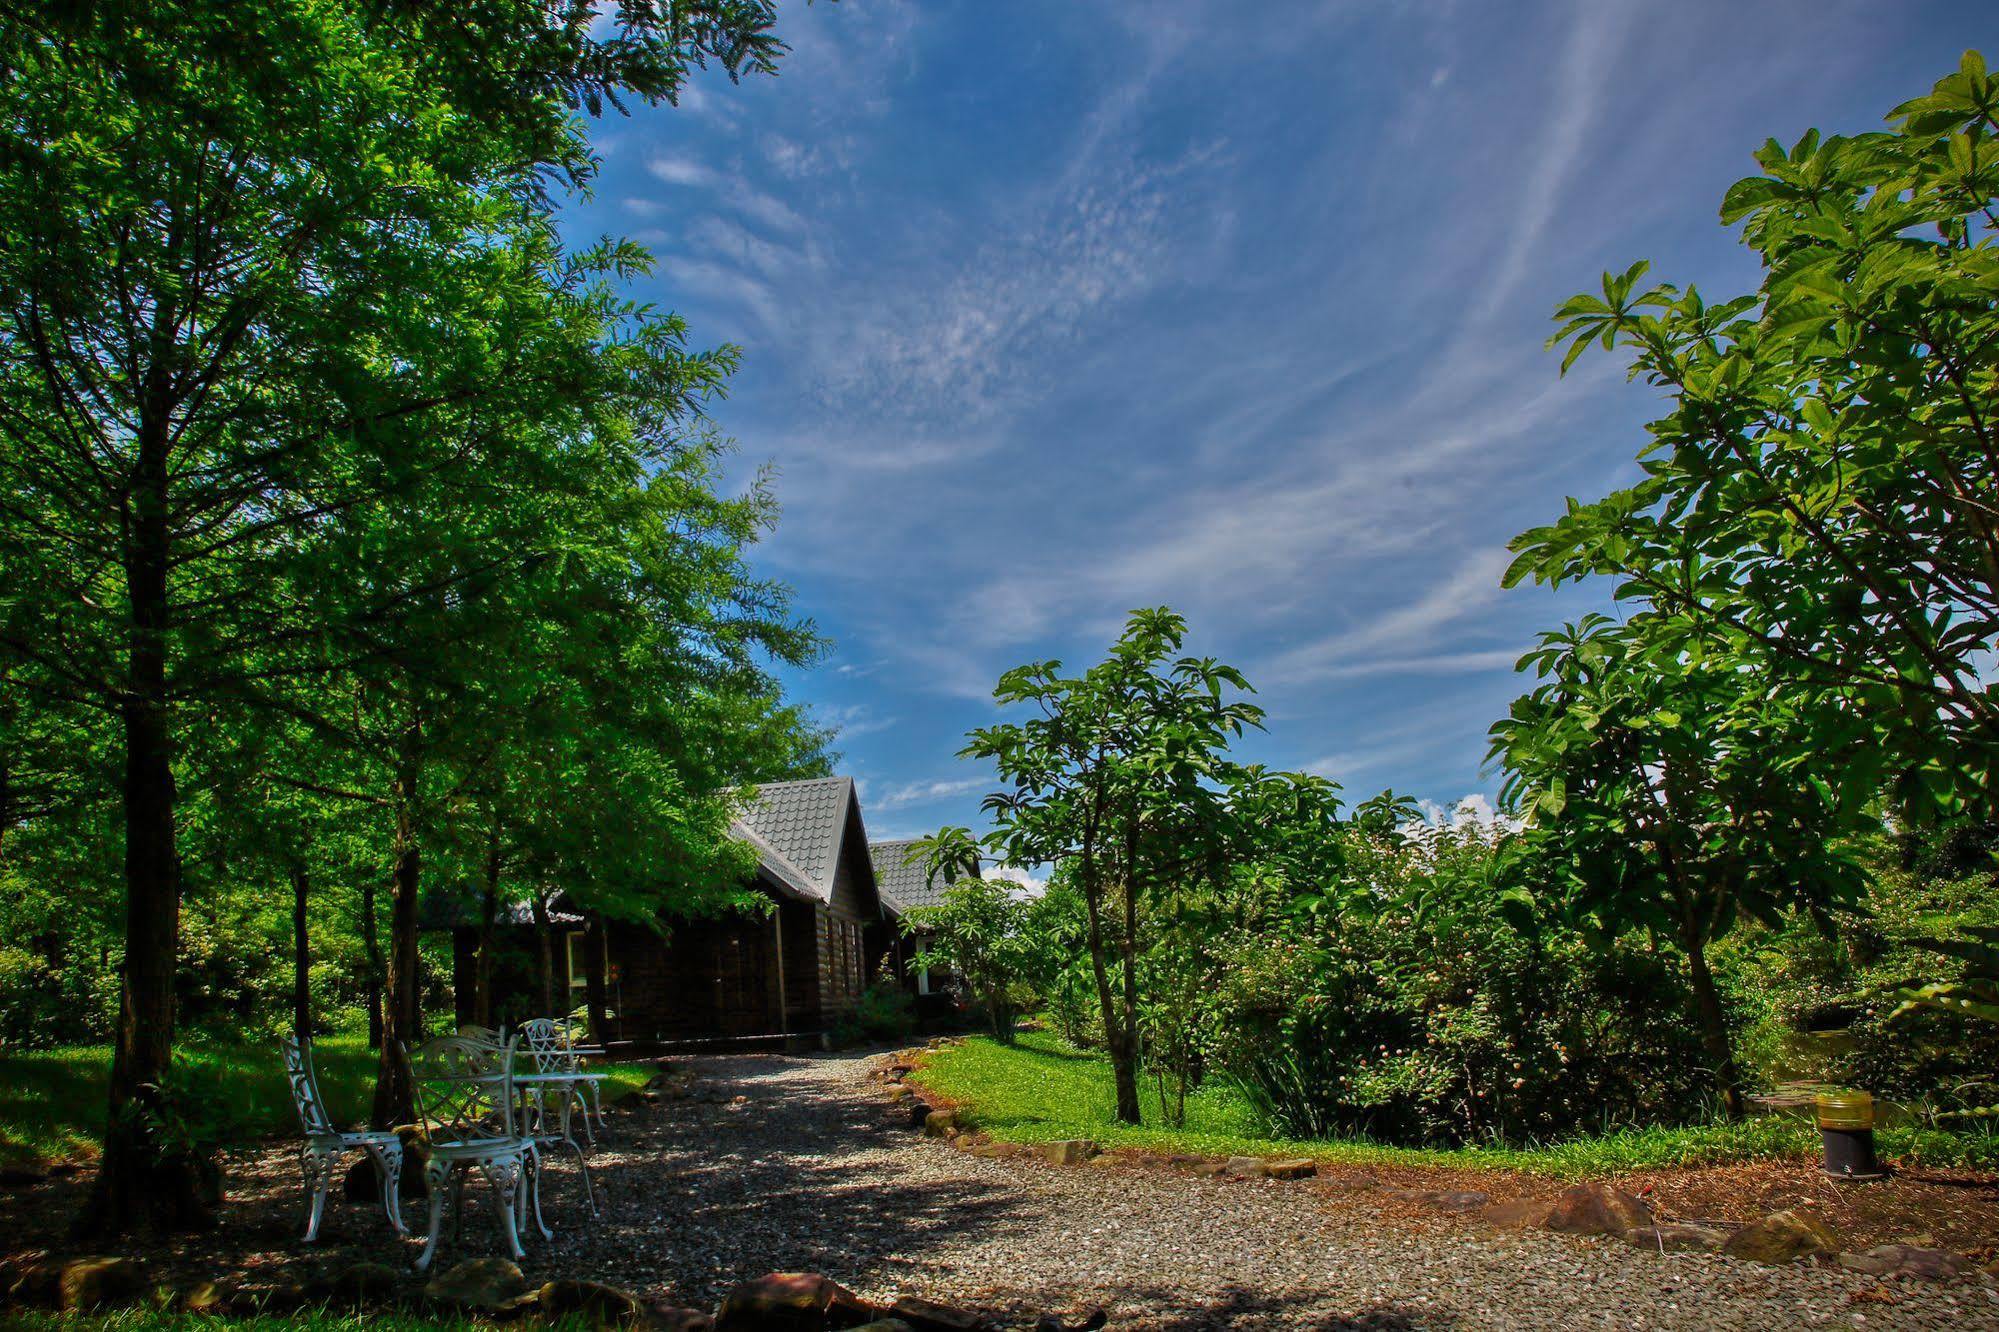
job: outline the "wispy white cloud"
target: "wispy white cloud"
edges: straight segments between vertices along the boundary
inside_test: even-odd
[[[1519,180],[1518,196],[1503,250],[1471,319],[1474,326],[1494,317],[1518,288],[1565,198],[1565,189],[1587,149],[1591,127],[1602,125],[1605,87],[1620,74],[1621,53],[1639,6],[1598,0],[1579,0],[1569,9],[1568,30],[1539,139]]]
[[[874,810],[888,812],[927,805],[986,790],[992,783],[983,777],[961,779],[934,779],[896,784],[880,790],[868,799],[868,807]]]

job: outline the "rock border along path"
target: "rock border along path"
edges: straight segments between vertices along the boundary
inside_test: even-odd
[[[1104,1305],[1114,1328],[1562,1328],[1999,1327],[1999,1296],[1985,1280],[1937,1285],[1812,1266],[1769,1267],[1701,1254],[1642,1252],[1621,1241],[1502,1229],[1458,1216],[1427,1221],[1384,1215],[1366,1195],[1309,1181],[1237,1180],[1131,1166],[1108,1156],[1065,1167],[1035,1155],[983,1156],[896,1124],[864,1056],[743,1056],[688,1061],[706,1085],[739,1100],[665,1104],[639,1153],[659,1152],[657,1189],[623,1201],[590,1246],[597,1256],[628,1255],[606,1279],[637,1285],[669,1281],[678,1297],[702,1304],[744,1276],[768,1270],[817,1270],[875,1300],[910,1293],[1031,1318],[1033,1311]],[[658,1230],[648,1236],[623,1218],[634,1207],[655,1213]]]

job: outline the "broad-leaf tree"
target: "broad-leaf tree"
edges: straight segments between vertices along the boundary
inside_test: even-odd
[[[1814,718],[1859,708],[1882,740],[1824,779],[1864,787],[1892,783],[1903,817],[1919,821],[1969,810],[1989,818],[1999,797],[1999,704],[1989,663],[1999,632],[1999,243],[1999,85],[1974,51],[1929,94],[1895,108],[1888,132],[1826,137],[1813,130],[1787,149],[1772,139],[1755,156],[1763,172],[1729,188],[1720,212],[1761,260],[1765,277],[1754,292],[1715,301],[1691,286],[1645,285],[1646,264],[1604,277],[1600,294],[1577,295],[1559,309],[1565,370],[1594,345],[1628,355],[1632,374],[1665,393],[1671,410],[1650,424],[1641,481],[1519,537],[1508,578],[1561,582],[1598,572],[1619,578],[1619,595],[1667,610],[1683,651],[1736,659],[1825,710],[1800,710],[1794,729],[1772,740],[1798,751],[1815,747]]]
[[[1612,937],[1637,928],[1684,957],[1694,1009],[1720,1097],[1731,1116],[1741,1113],[1743,1080],[1708,957],[1711,946],[1747,918],[1771,924],[1793,911],[1823,912],[1856,899],[1866,884],[1850,839],[1868,809],[1816,770],[1846,758],[1837,750],[1800,761],[1786,739],[1799,722],[1795,703],[1758,691],[1756,680],[1728,663],[1686,662],[1675,654],[1676,632],[1651,638],[1649,620],[1626,626],[1592,615],[1542,637],[1542,646],[1520,662],[1542,682],[1492,728],[1492,755],[1506,766],[1503,802],[1528,821],[1511,848],[1517,878],[1509,889],[1591,931]]]
[[[1115,1074],[1118,1118],[1139,1123],[1140,1007],[1139,957],[1145,950],[1145,904],[1222,853],[1227,844],[1227,746],[1248,727],[1260,725],[1261,709],[1237,696],[1249,689],[1240,672],[1209,657],[1177,656],[1185,636],[1185,620],[1165,607],[1135,611],[1105,660],[1072,677],[1054,660],[1023,665],[1002,675],[994,698],[1033,710],[1025,720],[978,729],[961,755],[993,762],[1003,785],[983,803],[997,826],[986,842],[1008,863],[1028,865],[1071,862],[1073,883],[1086,908],[1088,947],[1095,993]]]

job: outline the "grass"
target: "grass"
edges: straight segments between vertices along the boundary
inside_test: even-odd
[[[1683,1127],[1633,1128],[1529,1147],[1401,1148],[1361,1139],[1295,1140],[1264,1136],[1247,1106],[1226,1087],[1211,1085],[1189,1094],[1183,1129],[1153,1121],[1136,1127],[1116,1122],[1114,1086],[1108,1064],[1101,1056],[1073,1049],[1049,1033],[1023,1033],[1017,1046],[1007,1047],[981,1036],[933,1053],[911,1079],[959,1106],[977,1128],[1002,1141],[1029,1142],[1088,1137],[1104,1145],[1213,1156],[1252,1155],[1308,1157],[1326,1164],[1505,1169],[1573,1179],[1661,1168],[1769,1160],[1817,1159],[1820,1146],[1816,1127],[1800,1119],[1777,1116]],[[1999,1135],[1901,1128],[1881,1130],[1877,1138],[1884,1156],[1936,1166],[1999,1169]],[[1157,1099],[1144,1098],[1149,1121],[1158,1115]]]
[[[94,1156],[103,1125],[111,1051],[107,1046],[0,1053],[0,1162],[72,1160]],[[228,1141],[294,1133],[297,1123],[280,1056],[274,1043],[190,1044],[175,1053],[180,1083],[210,1100]],[[336,1124],[357,1123],[366,1118],[372,1098],[377,1057],[361,1035],[337,1035],[315,1040],[314,1052],[321,1088]],[[603,1089],[606,1101],[627,1086],[642,1086],[653,1070],[645,1064],[596,1064],[592,1069],[608,1077]]]

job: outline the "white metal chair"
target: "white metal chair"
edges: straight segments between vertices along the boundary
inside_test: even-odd
[[[527,1079],[523,1103],[530,1117],[527,1129],[536,1139],[538,1147],[559,1143],[575,1155],[592,1216],[597,1214],[594,1189],[583,1147],[576,1141],[572,1128],[579,1111],[587,1139],[595,1146],[585,1088],[593,1090],[600,1076],[584,1072],[565,1025],[553,1019],[532,1019],[519,1027],[519,1040],[526,1046],[535,1070]]]
[[[545,1239],[553,1235],[542,1218],[539,1197],[540,1158],[534,1138],[523,1130],[518,1119],[513,1074],[514,1039],[496,1048],[476,1040],[453,1036],[432,1039],[407,1057],[428,1153],[424,1177],[429,1190],[429,1215],[425,1245],[414,1266],[419,1273],[429,1267],[438,1246],[445,1186],[465,1171],[475,1169],[484,1175],[495,1195],[497,1217],[509,1254],[517,1261],[525,1256],[519,1233],[532,1210],[533,1223]]]
[[[598,1126],[603,1126],[600,1091],[602,1075],[589,1073],[584,1068],[582,1051],[575,1045],[571,1024],[558,1019],[542,1018],[529,1020],[520,1026],[519,1035],[535,1065],[537,1073],[549,1079],[567,1075],[567,1091],[581,1111],[587,1139],[593,1146],[592,1109],[594,1104]]]
[[[383,1207],[390,1224],[399,1235],[408,1233],[400,1212],[399,1182],[403,1156],[399,1135],[389,1131],[342,1131],[332,1123],[318,1085],[309,1037],[280,1040],[290,1088],[304,1138],[301,1148],[301,1163],[309,1210],[304,1242],[314,1243],[340,1159],[353,1151],[365,1152],[374,1164],[380,1180]]]

